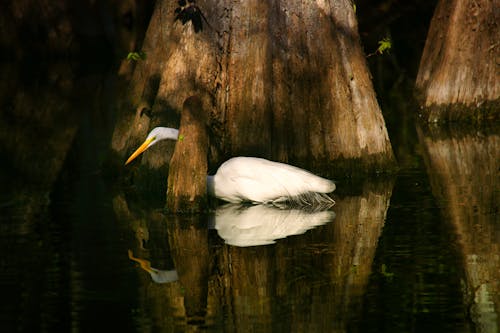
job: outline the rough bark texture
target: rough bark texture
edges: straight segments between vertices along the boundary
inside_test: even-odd
[[[124,155],[145,136],[150,121],[173,122],[185,98],[194,94],[199,95],[211,118],[211,153],[213,165],[217,165],[229,157],[240,155],[260,156],[309,168],[327,170],[331,173],[354,172],[372,172],[394,166],[394,159],[383,119],[377,103],[361,48],[352,4],[348,1],[239,1],[196,1],[212,27],[205,25],[203,32],[195,34],[190,22],[184,25],[174,19],[175,1],[158,1],[144,43],[147,60],[138,63],[132,82],[131,100],[134,107],[142,104],[145,96],[153,111],[149,115],[139,110],[134,114],[124,115],[122,124],[115,131],[115,141],[114,149]],[[157,91],[151,89],[150,81],[157,81]],[[332,171],[331,160],[336,160],[336,168]],[[156,158],[166,159],[156,151]]]
[[[481,118],[494,116],[498,117],[500,96],[499,69],[498,60],[500,56],[500,35],[498,27],[500,16],[498,0],[455,0],[449,1],[441,0],[438,4],[431,23],[416,82],[416,86],[420,91],[421,104],[425,107],[432,107],[424,114],[429,121],[437,121],[443,119],[471,118],[471,107],[480,109],[472,117]],[[435,106],[459,104],[464,107],[446,108],[439,108]],[[483,105],[486,101],[488,105]]]
[[[206,129],[206,116],[202,107],[201,101],[196,97],[190,97],[184,102],[179,131],[179,135],[169,167],[167,198],[167,210],[178,213],[185,212],[199,212],[205,210],[207,201],[206,190],[208,143],[208,137]]]
[[[500,228],[497,214],[500,204],[498,189],[495,185],[499,183],[500,157],[500,137],[498,129],[473,129],[465,133],[453,130],[447,132],[436,128],[426,131],[419,129],[419,138],[424,150],[424,159],[429,172],[433,193],[439,202],[447,221],[452,224],[456,232],[463,258],[465,274],[465,295],[469,306],[471,317],[480,332],[497,331],[500,315],[500,258],[498,254],[500,250]]]

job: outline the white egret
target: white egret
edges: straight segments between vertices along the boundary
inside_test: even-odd
[[[173,211],[197,211],[203,204],[203,197],[208,194],[229,202],[236,203],[245,201],[256,203],[262,203],[291,201],[303,204],[331,204],[335,202],[326,194],[334,191],[336,185],[332,181],[322,178],[300,168],[255,157],[238,157],[230,159],[221,165],[215,175],[205,178],[203,168],[206,172],[208,148],[207,115],[203,109],[201,100],[196,96],[191,96],[184,101],[179,130],[165,127],[154,128],[148,135],[144,142],[129,158],[125,164],[129,163],[143,152],[160,141],[168,139],[178,140],[170,164],[167,199],[167,207]]]
[[[320,177],[300,168],[282,163],[270,161],[262,158],[250,157],[235,157],[224,162],[213,176],[207,176],[207,194],[232,203],[247,202],[260,203],[281,202],[289,200],[302,204],[329,203],[335,203],[327,194],[334,191],[336,187],[333,181]],[[155,127],[148,135],[145,141],[128,159],[125,164],[129,163],[146,150],[160,141],[168,139],[177,140],[179,132],[177,129],[164,127]]]

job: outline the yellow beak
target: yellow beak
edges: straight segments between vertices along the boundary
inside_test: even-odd
[[[155,138],[153,137],[151,138],[150,138],[145,141],[141,145],[128,159],[125,163],[125,165],[129,164],[129,163],[146,150],[150,144]]]
[[[149,273],[154,273],[154,272],[151,267],[150,262],[146,260],[137,258],[133,256],[133,254],[131,250],[128,250],[128,258],[140,264],[141,268],[148,272]]]

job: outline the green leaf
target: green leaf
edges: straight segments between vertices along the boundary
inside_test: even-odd
[[[141,52],[129,52],[127,56],[127,60],[131,60],[135,61],[142,60],[146,59],[146,54],[144,52],[140,51]]]
[[[392,46],[392,42],[390,38],[388,37],[385,38],[378,42],[379,46],[377,49],[377,51],[379,54],[383,54],[386,50],[390,50]]]
[[[373,52],[367,55],[367,58],[379,54],[381,55],[382,54],[386,51],[390,50],[392,46],[392,42],[390,38],[391,37],[386,37],[379,41],[378,42],[378,48]]]

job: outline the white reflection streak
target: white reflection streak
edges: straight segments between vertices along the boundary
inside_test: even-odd
[[[246,206],[235,204],[228,204],[217,208],[215,215],[215,228],[222,239],[224,239],[226,244],[242,247],[262,245],[275,243],[275,240],[284,238],[293,235],[303,234],[308,230],[327,223],[331,221],[335,218],[335,214],[332,210],[312,211],[306,211],[298,209],[281,209],[274,206],[266,205],[256,205]]]

